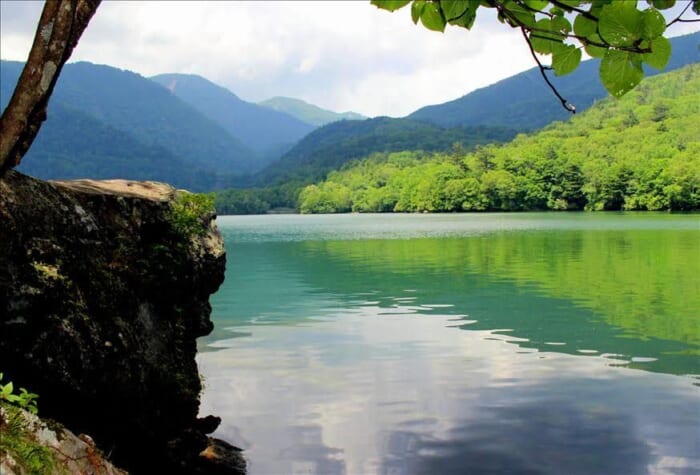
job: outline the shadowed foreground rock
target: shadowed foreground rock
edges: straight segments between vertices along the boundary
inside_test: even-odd
[[[195,360],[196,338],[211,332],[209,297],[224,280],[225,256],[221,237],[215,226],[213,212],[207,211],[198,220],[199,231],[188,236],[174,224],[173,205],[184,194],[165,184],[146,182],[102,181],[44,182],[10,171],[0,181],[0,368],[8,380],[39,394],[40,415],[58,420],[75,433],[88,433],[115,464],[135,473],[243,473],[246,467],[238,449],[205,436],[219,424],[216,418],[197,419],[201,385]]]

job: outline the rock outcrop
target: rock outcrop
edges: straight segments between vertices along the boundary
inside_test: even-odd
[[[213,209],[178,208],[179,201],[188,194],[158,182],[98,181],[44,182],[10,171],[0,181],[0,367],[7,379],[40,395],[40,414],[57,420],[76,433],[88,433],[115,464],[135,473],[233,473],[244,470],[244,461],[233,447],[205,436],[217,427],[217,418],[197,419],[201,386],[195,358],[197,338],[211,332],[209,296],[216,291],[224,278],[225,256],[222,239],[215,225]]]

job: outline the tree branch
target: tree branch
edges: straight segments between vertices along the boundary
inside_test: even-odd
[[[685,7],[675,19],[669,22],[666,26],[667,28],[673,24],[677,22],[684,22],[688,20],[681,20],[682,15],[689,9],[693,2],[689,1]],[[690,20],[693,21],[698,21],[696,20]]]
[[[0,176],[20,163],[22,158],[31,145],[45,119],[48,102],[63,66],[70,56],[79,39],[102,0],[47,0],[44,5],[30,53],[8,105],[0,118]]]
[[[577,113],[574,104],[569,104],[567,100],[563,98],[556,88],[550,81],[545,72],[546,69],[551,69],[542,65],[531,43],[526,30],[524,27],[521,27],[521,32],[524,38],[527,43],[531,53],[539,68],[541,74],[543,78],[547,84],[556,96],[561,102],[563,107],[569,112],[573,114]]]

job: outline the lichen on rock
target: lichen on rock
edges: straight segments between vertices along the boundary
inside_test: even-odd
[[[201,386],[195,358],[197,337],[208,334],[213,329],[209,297],[223,281],[226,257],[221,236],[214,223],[214,211],[200,218],[204,232],[184,237],[169,219],[173,202],[180,192],[166,184],[123,180],[43,182],[10,170],[0,181],[0,368],[14,383],[28,387],[40,395],[41,414],[58,420],[76,433],[89,433],[119,466],[138,473],[195,473],[194,465],[205,458],[197,455],[211,445],[197,418]],[[180,455],[189,462],[174,460]]]

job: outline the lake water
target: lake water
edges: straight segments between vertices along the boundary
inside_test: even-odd
[[[198,361],[205,385],[200,412],[224,418],[216,435],[244,448],[251,474],[468,474],[495,473],[542,474],[700,474],[700,216],[645,213],[526,213],[520,214],[265,216],[220,217],[217,222],[225,237],[228,254],[227,279],[212,300],[215,332],[200,340]]]

